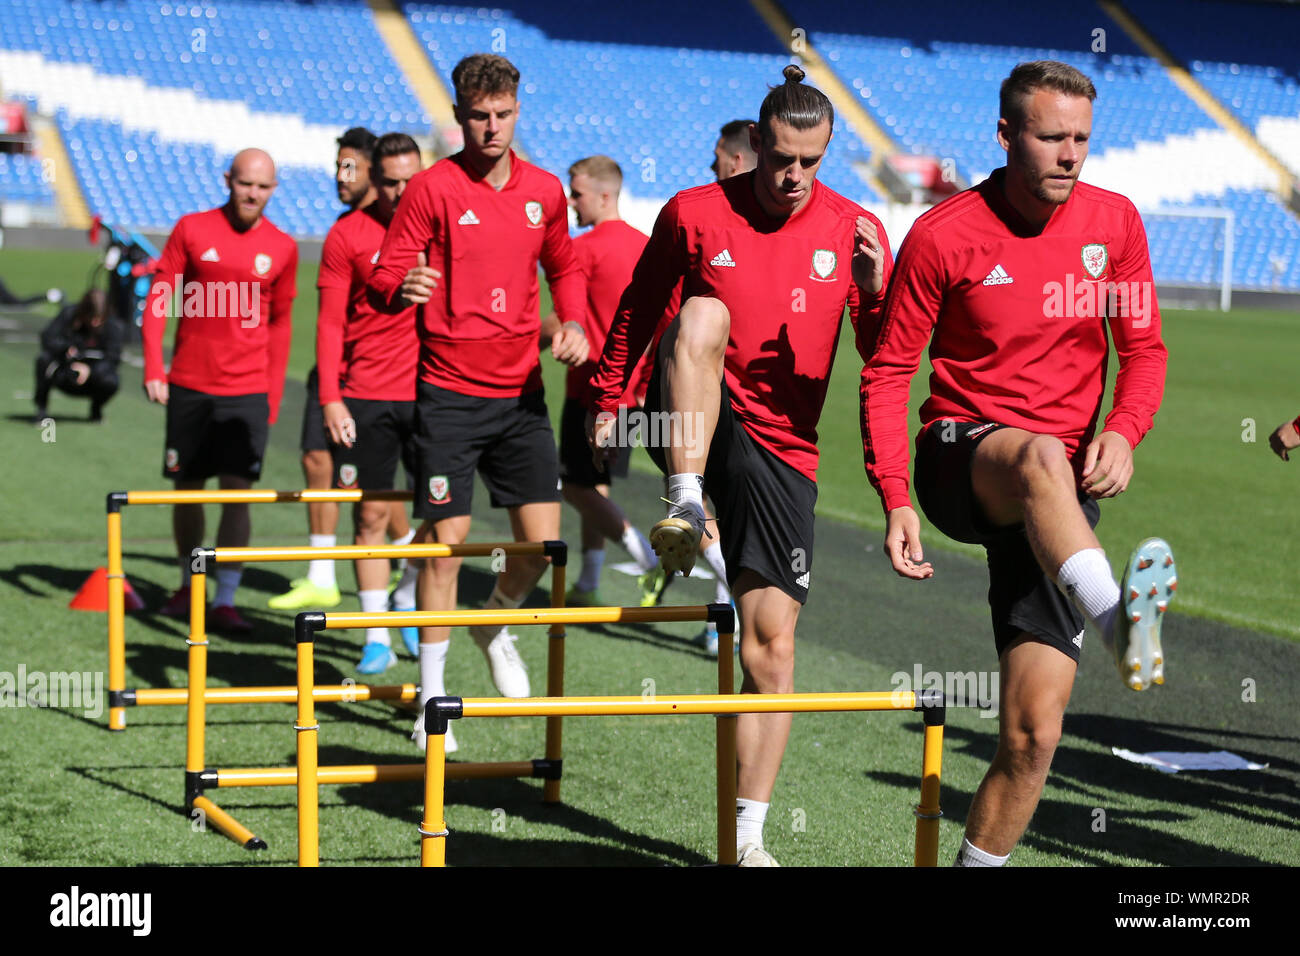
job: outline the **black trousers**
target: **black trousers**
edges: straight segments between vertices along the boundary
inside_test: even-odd
[[[41,408],[46,407],[51,389],[56,388],[69,395],[90,398],[94,408],[105,404],[118,391],[119,381],[116,368],[105,361],[86,361],[91,371],[85,382],[78,383],[76,371],[71,367],[71,362],[64,357],[42,353],[36,361],[35,369],[36,375],[35,404]]]

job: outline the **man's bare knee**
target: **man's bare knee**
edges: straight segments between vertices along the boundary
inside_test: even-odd
[[[1019,489],[1023,497],[1027,497],[1045,483],[1064,481],[1073,484],[1072,470],[1062,442],[1054,436],[1037,435],[1024,443],[1015,461]]]
[[[1013,766],[1022,772],[1043,775],[1047,772],[1059,743],[1062,731],[1061,713],[1045,713],[1038,715],[1026,714],[1004,726],[999,748]]]
[[[692,297],[684,303],[676,321],[677,328],[674,340],[674,353],[678,356],[686,355],[695,360],[702,360],[724,353],[729,338],[730,318],[728,309],[720,300],[709,297]]]

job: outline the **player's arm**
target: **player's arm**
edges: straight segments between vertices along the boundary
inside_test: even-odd
[[[298,262],[297,243],[289,239],[290,254],[283,269],[272,286],[268,331],[268,360],[267,365],[269,424],[273,425],[277,420],[282,397],[291,343],[292,306],[296,295],[296,277]]]
[[[1289,461],[1289,452],[1296,447],[1300,447],[1300,415],[1295,420],[1279,425],[1271,435],[1269,441],[1271,449],[1284,461]]]
[[[343,400],[339,383],[343,360],[345,331],[352,278],[352,268],[343,234],[337,225],[330,230],[323,245],[317,283],[319,293],[316,332],[316,359],[319,383],[319,396],[325,428],[332,442],[351,448],[355,435],[355,424]]]
[[[431,299],[442,278],[441,270],[430,267],[427,257],[438,228],[438,212],[427,176],[417,175],[408,183],[380,249],[379,257],[367,281],[367,297],[372,307],[387,314],[395,314],[413,305],[423,305]]]
[[[855,321],[856,345],[865,362],[860,381],[861,426],[866,474],[882,500],[887,517],[885,548],[894,569],[901,576],[918,580],[933,576],[933,567],[925,561],[920,538],[920,522],[909,495],[908,434],[907,421],[910,384],[942,306],[944,282],[943,261],[929,236],[914,229],[904,241],[897,264],[890,272],[877,335],[872,337],[873,324],[865,310]]]
[[[144,362],[144,387],[149,401],[166,405],[168,400],[168,383],[163,361],[163,343],[167,314],[172,308],[173,295],[180,291],[173,287],[183,279],[188,261],[185,238],[185,219],[177,222],[164,246],[144,308],[141,331]]]
[[[1103,431],[1086,447],[1081,488],[1095,499],[1116,496],[1126,489],[1134,471],[1133,451],[1152,426],[1163,395],[1168,353],[1160,334],[1161,322],[1150,265],[1145,231],[1136,209],[1130,208],[1124,244],[1112,254],[1113,279],[1118,293],[1107,320],[1119,360],[1112,409],[1105,421]]]
[[[539,338],[539,350],[545,350],[550,346],[555,335],[560,331],[561,323],[555,312],[553,311],[542,317]]]
[[[559,361],[571,367],[581,365],[588,359],[589,347],[585,332],[587,303],[586,278],[574,250],[568,231],[567,205],[562,190],[556,182],[555,192],[546,211],[546,229],[539,258],[549,284],[554,310],[560,326],[553,331],[550,340],[552,354]]]
[[[587,388],[587,432],[598,466],[614,452],[609,443],[620,400],[626,390],[639,358],[643,355],[686,273],[689,261],[687,242],[680,225],[678,200],[675,195],[660,211],[650,238],[635,266],[631,280],[621,297],[596,369]]]

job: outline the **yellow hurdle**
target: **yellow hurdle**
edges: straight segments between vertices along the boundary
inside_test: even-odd
[[[549,624],[553,638],[567,623],[712,621],[719,631],[719,694],[735,699],[732,653],[736,614],[729,604],[708,605],[653,608],[557,608],[436,612],[300,613],[294,622],[298,651],[299,699],[314,698],[314,642],[317,631],[378,626],[540,625]],[[474,765],[445,765],[444,741],[447,717],[426,707],[425,815],[420,827],[422,842],[421,857],[425,865],[443,865],[446,831],[442,808],[443,781]],[[735,845],[734,812],[722,812],[724,807],[735,809],[735,718],[719,717],[718,730],[720,755],[717,766],[719,861],[728,859],[725,843],[730,842],[729,859],[734,863]],[[304,795],[319,784],[332,782],[316,764],[314,750],[299,759],[295,780],[299,789],[300,864],[316,866],[317,833],[303,841],[303,828],[317,826],[316,797]],[[562,708],[543,713],[548,722],[546,768],[553,772],[544,785],[544,799],[549,800],[551,783],[557,796],[562,761],[560,751]],[[537,701],[588,702],[591,698],[564,698],[561,693],[551,697],[513,701],[523,707],[519,715],[538,716],[527,706]],[[410,771],[403,765],[386,768],[389,772],[403,774]],[[275,782],[288,782],[289,776],[281,770]],[[256,775],[264,772],[256,768],[240,773]],[[747,712],[743,705],[725,713]],[[379,768],[346,768],[354,772]],[[484,769],[504,765],[477,765]],[[700,712],[723,713],[720,709]],[[580,705],[574,714],[584,713]]]
[[[880,711],[887,710],[922,710],[924,715],[922,799],[916,813],[915,866],[937,866],[940,769],[944,707],[942,692],[937,691],[794,694],[735,694],[645,697],[538,698],[521,700],[498,698],[479,699],[433,698],[426,705],[425,727],[429,736],[426,754],[425,812],[420,828],[422,866],[445,866],[445,843],[448,833],[444,818],[443,769],[446,757],[437,743],[446,732],[450,720],[468,717],[545,716],[656,716],[686,714],[712,714]],[[727,805],[719,798],[718,862],[722,865],[735,864],[734,800]],[[724,831],[721,818],[732,818],[732,829]],[[718,763],[722,766],[721,744]]]
[[[193,553],[187,687],[142,689],[130,693],[149,696],[136,704],[187,704],[186,813],[201,809],[217,829],[249,849],[265,849],[266,843],[219,808],[205,794],[206,788],[295,785],[301,798],[308,787],[295,768],[208,769],[205,765],[205,705],[219,703],[297,703],[300,727],[309,726],[315,702],[353,702],[365,700],[416,700],[418,691],[415,684],[387,686],[350,685],[310,686],[311,700],[303,702],[301,677],[298,686],[210,688],[206,686],[206,576],[209,564],[248,563],[307,560],[325,555],[339,560],[381,556],[414,558],[469,557],[537,555],[551,559],[551,598],[563,611],[567,546],[563,541],[365,546],[195,549]],[[467,779],[531,776],[545,778],[544,801],[559,802],[560,744],[560,717],[548,718],[545,757],[533,760],[458,765],[448,778]],[[365,765],[316,768],[322,783],[362,783],[420,779],[422,764],[404,765]],[[557,619],[551,626],[547,678],[548,694],[563,696],[563,622]],[[315,765],[315,731],[299,730],[299,752]],[[385,611],[365,618],[364,627],[383,619],[383,626],[399,626],[409,615]],[[481,622],[484,612],[447,612],[449,624]],[[440,612],[426,612],[421,619],[426,620]],[[256,492],[265,500],[272,492]],[[516,615],[521,612],[493,612]]]
[[[353,503],[361,501],[387,501],[410,502],[413,494],[408,491],[315,490],[287,491],[249,489],[245,490],[131,491],[110,492],[106,497],[108,600],[108,728],[115,731],[126,730],[126,706],[150,704],[185,704],[187,696],[183,687],[178,698],[169,694],[153,697],[154,689],[128,690],[125,685],[125,642],[124,575],[122,563],[122,507],[128,505],[307,503],[320,502]],[[237,702],[209,699],[213,703]]]

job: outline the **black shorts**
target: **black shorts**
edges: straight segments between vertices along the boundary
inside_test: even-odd
[[[818,485],[753,440],[733,411],[725,381],[721,385],[720,415],[706,461],[704,490],[712,500],[717,516],[717,531],[726,565],[728,585],[733,587],[742,570],[750,570],[803,605],[807,601],[813,557],[815,505]],[[662,413],[659,370],[656,366],[649,385],[645,408],[653,426],[653,415]],[[652,440],[645,446],[655,464],[667,475],[668,465],[664,447]],[[651,426],[649,434],[660,435],[663,430]]]
[[[597,485],[609,485],[614,477],[626,479],[629,473],[629,466],[632,450],[632,446],[620,447],[615,461],[599,472],[593,463],[591,450],[586,438],[585,425],[587,409],[578,399],[566,398],[562,413],[559,458],[561,479],[565,483],[581,487],[593,488]]]
[[[306,402],[304,410],[300,446],[303,452],[327,450],[331,447],[324,425],[322,408],[319,398],[319,380],[317,367],[313,366],[308,375],[306,382]]]
[[[233,475],[254,481],[259,477],[268,434],[269,403],[265,393],[230,396],[212,395],[172,384],[166,408],[166,441],[162,477],[175,481],[197,481],[220,475]]]
[[[420,381],[417,385],[415,515],[433,521],[470,514],[476,469],[487,487],[493,507],[514,507],[525,504],[560,500],[556,446],[542,390],[511,398],[488,398],[464,395]]]
[[[343,489],[387,490],[393,488],[397,465],[400,459],[409,475],[415,471],[415,401],[371,400],[345,397],[344,401],[355,425],[355,436],[351,447],[331,444],[330,451],[333,463],[333,487]]]
[[[990,578],[989,599],[997,653],[1001,654],[1023,631],[1078,662],[1086,619],[1062,593],[1040,567],[1030,548],[1023,525],[996,527],[989,520],[976,500],[971,481],[971,461],[975,448],[984,437],[1006,426],[998,424],[939,421],[924,429],[918,437],[915,465],[915,488],[919,504],[929,520],[947,536],[963,542],[983,545],[986,549]],[[1101,514],[1097,502],[1081,492],[1078,500],[1090,527],[1095,527]]]

